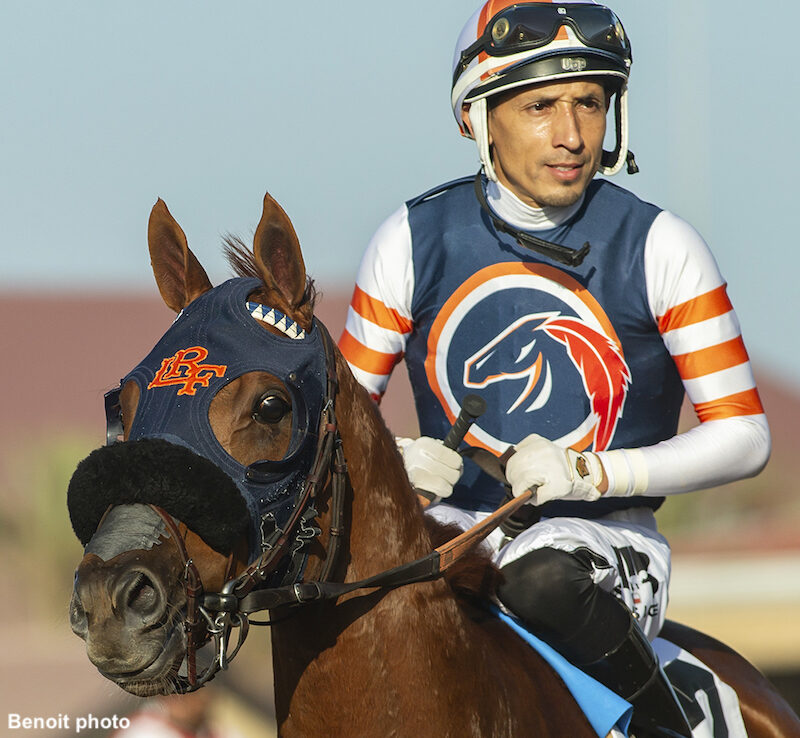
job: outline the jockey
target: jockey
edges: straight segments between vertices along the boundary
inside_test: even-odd
[[[427,511],[437,519],[467,528],[500,505],[507,489],[490,474],[441,443],[467,393],[480,393],[490,409],[470,428],[465,443],[499,456],[514,446],[505,474],[514,496],[530,489],[542,518],[510,540],[498,532],[488,539],[506,580],[499,591],[500,602],[566,657],[633,703],[637,735],[689,736],[690,726],[649,645],[665,621],[671,549],[657,530],[654,512],[668,496],[718,485],[759,473],[770,454],[769,430],[725,282],[703,238],[684,220],[595,175],[637,170],[628,146],[627,86],[632,60],[630,41],[614,12],[592,0],[520,3],[489,0],[472,16],[459,37],[453,62],[452,109],[462,134],[476,141],[482,168],[478,175],[447,183],[405,203],[378,229],[363,257],[340,346],[357,379],[379,401],[395,363],[406,358],[422,437],[399,441],[411,483],[439,498]],[[700,425],[677,435],[678,416],[685,393],[693,404]],[[608,116],[615,125],[613,151],[603,151]]]

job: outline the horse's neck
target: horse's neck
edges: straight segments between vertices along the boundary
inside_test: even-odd
[[[358,579],[422,556],[430,551],[430,539],[424,525],[418,502],[409,482],[393,437],[387,428],[376,405],[344,365],[339,370],[341,389],[337,415],[353,492],[348,579]]]
[[[321,713],[333,714],[344,708],[337,700],[343,693],[360,694],[373,689],[390,700],[420,678],[430,686],[444,669],[437,661],[437,654],[458,650],[455,641],[449,649],[436,648],[442,639],[457,639],[464,631],[456,625],[460,614],[446,583],[439,581],[395,589],[360,592],[333,603],[304,607],[273,629],[273,650],[278,720],[293,726],[285,731],[287,735],[322,734]],[[340,385],[337,413],[353,493],[346,518],[347,537],[341,553],[342,567],[334,574],[337,580],[355,581],[419,558],[431,551],[431,542],[415,495],[408,481],[401,458],[375,404],[357,384],[346,366],[339,367]],[[402,663],[387,671],[386,654],[403,653]],[[306,707],[330,699],[327,710]]]
[[[541,707],[547,703],[547,691],[539,699],[531,695],[533,685],[548,678],[543,662],[521,655],[516,661],[507,657],[520,649],[511,631],[490,630],[496,641],[460,607],[446,582],[439,580],[397,588],[360,591],[337,601],[302,608],[273,628],[273,649],[276,715],[282,736],[421,735],[556,735],[541,724]],[[431,543],[420,508],[392,438],[372,400],[357,384],[340,357],[340,393],[336,411],[352,485],[352,502],[346,522],[350,532],[342,552],[343,570],[336,573],[351,582],[413,560],[431,552]],[[568,723],[559,735],[585,736],[586,721],[580,716],[580,727]]]

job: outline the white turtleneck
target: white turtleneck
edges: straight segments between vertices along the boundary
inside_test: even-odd
[[[488,204],[498,217],[516,228],[525,231],[547,230],[558,226],[570,219],[581,207],[585,193],[573,204],[565,207],[553,207],[535,208],[526,204],[512,191],[499,182],[488,181],[486,191]]]

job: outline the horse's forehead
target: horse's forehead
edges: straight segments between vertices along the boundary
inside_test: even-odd
[[[106,562],[124,552],[135,550],[149,550],[160,544],[163,539],[170,537],[163,519],[149,505],[137,504],[127,504],[114,506],[108,511],[101,524],[86,546],[83,555],[94,554]]]
[[[168,433],[181,438],[202,455],[207,455],[213,443],[205,420],[212,400],[223,387],[252,372],[264,372],[291,386],[295,399],[314,416],[320,410],[325,387],[326,367],[318,329],[308,333],[286,316],[269,307],[247,302],[248,295],[261,283],[254,279],[234,279],[201,296],[186,308],[147,356],[124,378],[126,383],[132,380],[139,386],[140,394],[129,438],[139,438]]]
[[[254,279],[239,278],[230,280],[199,297],[180,313],[173,324],[151,351],[128,376],[143,374],[143,391],[172,387],[181,397],[190,398],[216,393],[219,387],[249,371],[261,370],[269,372],[282,379],[300,372],[321,374],[325,367],[320,365],[321,350],[317,331],[306,332],[297,322],[272,307],[248,301],[248,297],[261,283]]]

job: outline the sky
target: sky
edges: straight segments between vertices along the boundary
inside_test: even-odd
[[[264,193],[269,190],[291,217],[303,245],[306,265],[322,290],[351,290],[361,253],[375,228],[404,201],[439,183],[477,171],[475,144],[460,137],[448,103],[453,45],[464,22],[479,5],[475,0],[407,0],[403,3],[305,0],[301,3],[244,0],[228,3],[181,0],[155,2],[3,0],[0,6],[0,293],[44,287],[49,291],[155,290],[145,244],[148,211],[160,196],[187,232],[189,243],[215,282],[229,276],[219,250],[222,235],[233,232],[249,240],[257,223]],[[784,333],[800,304],[795,282],[800,271],[796,222],[800,109],[793,37],[781,42],[778,29],[800,29],[800,3],[782,0],[763,5],[742,0],[619,0],[611,4],[632,38],[634,63],[630,86],[630,140],[642,172],[616,175],[615,182],[692,222],[708,241],[725,276],[755,367],[800,388],[800,343]]]

